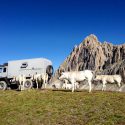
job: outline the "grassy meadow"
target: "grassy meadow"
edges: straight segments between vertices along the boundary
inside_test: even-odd
[[[79,91],[72,93],[69,91],[57,90],[59,91],[45,90],[35,90],[21,91],[23,92],[17,91],[8,90],[6,91],[0,91],[0,125],[125,125],[125,93],[111,92],[94,91],[91,93],[86,92],[88,91]]]

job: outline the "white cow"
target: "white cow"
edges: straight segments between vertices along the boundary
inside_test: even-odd
[[[70,84],[68,80],[64,79],[64,84],[63,82],[62,88],[68,90],[68,89],[72,89],[72,86],[71,82]],[[75,89],[79,88],[79,84],[78,86],[79,83],[78,82],[74,83],[77,84],[75,86],[76,88]]]
[[[102,90],[103,92],[106,88],[106,84],[109,83],[115,83],[116,82],[120,88],[121,84],[121,81],[122,79],[120,75],[97,75],[95,79],[93,80],[97,81],[100,80],[103,84]]]
[[[40,74],[42,75],[43,85],[44,83],[44,88],[46,88],[48,81],[48,74],[46,73]]]
[[[25,75],[17,75],[19,76],[14,76],[13,79],[13,81],[18,81],[21,85],[21,82],[25,81],[26,79]]]
[[[91,92],[91,82],[93,78],[93,72],[90,70],[85,70],[83,71],[78,71],[66,72],[62,72],[61,76],[58,78],[61,80],[65,79],[69,81],[72,85],[72,91],[73,93],[76,88],[76,82],[80,82],[86,80],[88,80],[89,86],[89,92]]]
[[[13,81],[15,81],[19,83],[19,89],[21,89],[21,85],[25,86],[24,85],[24,84],[26,80],[26,79],[25,75],[21,74],[23,75],[14,76],[12,80]]]
[[[67,85],[64,85],[63,83],[63,88],[67,90],[73,89],[72,88],[72,84],[67,83]]]
[[[32,75],[31,79],[35,81],[37,85],[37,89],[38,89],[38,85],[43,82],[44,86],[45,89],[46,87],[46,86],[48,79],[48,74],[47,73],[37,74],[37,73],[34,75]]]

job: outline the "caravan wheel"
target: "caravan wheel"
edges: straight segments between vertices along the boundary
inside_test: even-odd
[[[53,66],[49,65],[48,65],[46,69],[46,74],[47,72],[49,78],[50,80],[52,76],[54,71]]]
[[[24,89],[31,89],[33,86],[33,84],[31,80],[27,79],[24,84]]]
[[[6,90],[7,88],[7,83],[4,81],[0,81],[0,90]]]

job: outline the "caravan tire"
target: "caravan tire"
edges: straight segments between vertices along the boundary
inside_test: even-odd
[[[6,90],[7,88],[7,83],[4,81],[0,81],[0,90]]]
[[[53,74],[54,70],[52,65],[48,65],[46,69],[46,73],[51,77]]]
[[[27,79],[24,84],[24,89],[31,89],[33,86],[33,84],[31,80]]]

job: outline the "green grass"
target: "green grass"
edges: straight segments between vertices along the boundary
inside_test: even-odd
[[[86,92],[88,91],[77,92],[71,93],[72,92],[63,91],[41,90],[32,90],[19,92],[17,91],[11,91],[7,90],[9,91],[0,91],[0,125],[125,125],[125,93],[109,92],[95,91],[91,93]]]

